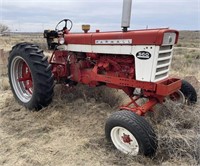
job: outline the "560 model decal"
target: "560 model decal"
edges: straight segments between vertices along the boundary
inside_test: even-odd
[[[141,52],[137,52],[136,56],[137,58],[142,60],[146,60],[151,58],[151,54],[149,52],[145,51],[139,51]]]

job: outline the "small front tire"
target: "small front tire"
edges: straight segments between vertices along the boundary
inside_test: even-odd
[[[108,141],[112,143],[118,150],[126,154],[131,154],[129,155],[135,156],[139,155],[139,154],[147,156],[152,156],[155,154],[157,147],[157,138],[154,131],[148,122],[142,117],[132,112],[128,111],[118,111],[111,115],[111,116],[107,121],[105,127],[105,134]]]
[[[185,80],[182,80],[182,85],[180,90],[184,95],[186,100],[186,104],[195,104],[197,101],[197,94],[195,89],[190,83]]]
[[[178,104],[182,105],[187,104],[185,105],[195,104],[197,101],[197,94],[195,89],[190,83],[185,80],[182,80],[182,84],[181,89],[176,92],[175,92],[169,96],[171,100]]]

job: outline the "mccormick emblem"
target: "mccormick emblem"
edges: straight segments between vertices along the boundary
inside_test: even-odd
[[[149,52],[145,51],[139,51],[141,52],[137,52],[136,56],[137,58],[142,60],[146,60],[151,58],[151,54]]]

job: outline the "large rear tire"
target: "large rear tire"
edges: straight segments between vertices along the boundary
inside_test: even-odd
[[[139,154],[147,156],[152,156],[155,154],[157,147],[157,138],[154,131],[148,122],[142,117],[132,112],[128,111],[120,111],[113,113],[109,119],[107,121],[105,127],[105,131],[106,137],[110,143],[111,141],[115,147],[122,152],[126,154],[131,154],[129,155],[135,156],[139,155]]]
[[[43,51],[39,49],[39,47],[33,44],[27,43],[21,43],[14,46],[11,51],[8,60],[8,72],[9,80],[13,94],[16,99],[19,103],[23,105],[27,108],[31,110],[33,109],[38,110],[49,105],[51,103],[53,95],[54,81],[50,66],[47,60],[47,57],[44,56]]]

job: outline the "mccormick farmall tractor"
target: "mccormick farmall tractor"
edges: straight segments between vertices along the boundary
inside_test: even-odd
[[[85,84],[94,87],[103,86],[123,90],[129,97],[131,101],[120,107],[121,111],[113,113],[107,121],[105,127],[105,134],[107,139],[121,152],[135,156],[141,154],[148,156],[155,154],[157,147],[157,140],[155,132],[147,121],[142,117],[158,103],[163,103],[168,98],[184,104],[194,104],[197,100],[197,95],[195,90],[192,85],[185,81],[178,78],[169,77],[169,71],[172,58],[173,47],[177,43],[179,32],[168,28],[160,29],[128,30],[130,22],[131,8],[131,0],[124,0],[123,6],[122,23],[122,31],[104,32],[99,31],[88,33],[90,25],[82,25],[83,33],[70,33],[72,26],[72,20],[66,19],[59,22],[55,29],[50,31],[44,30],[44,36],[47,40],[48,48],[53,50],[52,56],[49,60],[38,46],[30,43],[20,43],[14,46],[10,52],[8,68],[9,79],[13,94],[17,101],[29,109],[39,110],[47,106],[51,103],[53,95],[54,84],[66,84],[66,88],[70,86],[74,86],[78,83]],[[146,98],[145,103],[138,103],[139,98]],[[62,29],[58,28],[63,24]]]

